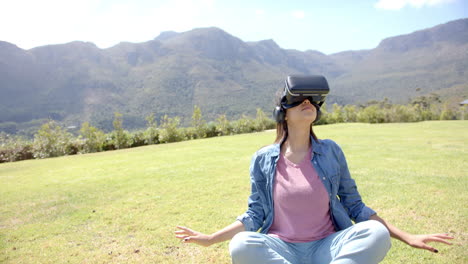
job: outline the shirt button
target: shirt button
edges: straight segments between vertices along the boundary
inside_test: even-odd
[[[327,178],[324,177],[321,179],[325,180]]]

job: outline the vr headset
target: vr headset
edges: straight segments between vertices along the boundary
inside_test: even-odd
[[[289,75],[286,79],[283,93],[280,101],[280,105],[276,107],[273,113],[274,119],[279,123],[284,121],[285,115],[285,110],[300,105],[304,100],[308,99],[317,109],[317,117],[314,122],[318,121],[320,117],[320,108],[324,102],[329,92],[329,88],[327,80],[323,76],[317,75]]]

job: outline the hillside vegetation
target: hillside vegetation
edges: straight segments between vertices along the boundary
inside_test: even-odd
[[[176,225],[182,224],[204,232],[212,232],[230,223],[246,209],[250,185],[248,171],[251,156],[257,149],[274,141],[274,131],[219,137],[90,154],[0,164],[0,263],[230,263],[226,242],[207,248],[182,244],[172,235]],[[421,233],[447,232],[455,237],[454,246],[438,245],[439,254],[413,249],[396,240],[383,264],[404,263],[467,263],[467,206],[466,149],[468,142],[468,121],[432,121],[416,123],[371,124],[355,123],[317,126],[315,130],[319,138],[332,138],[339,144],[346,155],[351,173],[365,202],[390,222],[410,232]]]
[[[245,42],[218,28],[202,28],[180,33],[167,32],[152,40],[142,43],[122,43],[107,49],[100,49],[92,43],[78,42],[38,47],[28,50],[20,49],[12,43],[0,42],[0,123],[10,122],[19,123],[18,128],[35,126],[46,118],[77,126],[86,121],[102,129],[111,129],[114,111],[122,114],[128,128],[140,128],[145,126],[145,117],[153,113],[159,121],[165,114],[170,117],[179,116],[186,125],[189,121],[191,111],[196,104],[201,107],[208,120],[214,120],[219,114],[225,114],[230,119],[237,119],[244,114],[253,115],[258,107],[269,113],[273,107],[274,93],[282,88],[285,76],[292,73],[325,75],[330,83],[331,93],[328,99],[329,104],[337,103],[341,105],[365,103],[370,100],[382,100],[386,97],[394,103],[402,104],[417,96],[426,96],[433,92],[444,98],[450,98],[458,103],[468,96],[468,19],[462,19],[406,35],[393,37],[383,40],[375,49],[360,51],[349,51],[328,55],[312,50],[302,51],[282,49],[272,40]]]

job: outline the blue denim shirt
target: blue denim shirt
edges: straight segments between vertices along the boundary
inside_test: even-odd
[[[355,182],[350,175],[345,157],[340,147],[333,140],[322,140],[316,141],[311,138],[313,155],[311,161],[327,191],[330,198],[330,214],[336,231],[345,229],[353,224],[351,220],[355,222],[367,221],[375,212],[363,203],[357,189]],[[248,210],[236,219],[242,222],[247,231],[256,231],[260,230],[261,233],[267,233],[272,224],[274,217],[273,184],[276,173],[276,166],[280,153],[280,144],[273,144],[257,151],[252,158],[250,167],[251,189],[251,194],[248,201]]]

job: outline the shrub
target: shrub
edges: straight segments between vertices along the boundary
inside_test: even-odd
[[[184,128],[180,128],[178,129],[180,134],[182,135],[182,137],[187,139],[188,140],[196,139],[197,137],[195,128],[191,127],[188,127]]]
[[[90,126],[88,122],[84,122],[80,130],[80,134],[82,138],[81,147],[81,152],[84,153],[89,153],[102,151],[105,138],[105,134],[100,130],[92,126]]]
[[[157,123],[155,120],[154,114],[152,112],[152,114],[146,117],[147,124],[147,128],[144,134],[144,138],[146,146],[147,145],[154,144],[158,144],[159,142],[159,132],[157,127]]]
[[[116,149],[121,149],[126,148],[131,145],[130,144],[129,140],[130,136],[128,132],[123,129],[123,115],[117,112],[115,113],[114,114],[114,122],[113,120],[114,131],[111,132],[111,137],[113,141],[114,145]]]
[[[104,140],[103,145],[102,147],[104,151],[115,150],[117,149],[114,143],[114,141],[111,135],[112,134],[107,134]]]
[[[159,131],[157,128],[153,127],[149,127],[145,130],[144,134],[144,138],[146,146],[147,145],[156,144],[160,143],[159,138]]]
[[[456,115],[455,111],[454,111],[446,104],[445,104],[442,111],[440,115],[440,120],[455,120],[457,115]]]
[[[374,123],[384,123],[385,121],[385,116],[383,111],[376,105],[370,105],[359,112],[357,117],[359,122]]]
[[[242,118],[241,118],[237,120],[232,123],[233,133],[236,134],[249,133],[254,132],[256,128],[255,121],[255,120],[249,118],[243,115]]]
[[[269,119],[262,110],[263,109],[257,108],[255,123],[254,122],[255,131],[263,131],[267,128]]]
[[[147,145],[146,143],[145,134],[143,131],[137,131],[132,133],[131,133],[129,137],[129,141],[128,143],[130,147],[137,147]]]
[[[195,104],[192,117],[192,121],[191,122],[193,129],[192,137],[189,138],[205,138],[206,136],[206,122],[203,118],[202,116],[201,109],[197,106]]]
[[[216,137],[218,134],[216,125],[212,122],[211,122],[207,125],[206,130],[206,136],[207,138],[212,137]]]
[[[182,141],[185,138],[182,132],[178,127],[180,122],[180,117],[170,118],[166,115],[164,115],[162,120],[161,123],[161,130],[159,135],[159,139],[161,143],[165,143]]]
[[[216,120],[215,124],[217,135],[222,136],[231,134],[232,130],[232,128],[225,114],[221,115],[220,114]]]
[[[125,130],[120,130],[122,131],[112,131],[112,132],[108,134],[108,136],[106,140],[108,142],[109,146],[109,147],[113,146],[113,149],[122,149],[130,147],[131,143],[131,136],[129,132]]]
[[[64,129],[60,127],[57,123],[53,121],[49,121],[48,123],[43,124],[37,133],[34,137],[33,150],[33,156],[36,158],[42,158],[62,156],[64,155],[77,153],[76,152],[71,143],[72,135]]]
[[[32,159],[34,158],[32,148],[32,143],[21,138],[16,136],[14,136],[1,132],[0,135],[0,163],[6,162],[10,162],[22,160]]]
[[[343,109],[343,114],[344,122],[356,122],[357,120],[357,110],[356,106],[352,105],[346,105]]]
[[[329,115],[329,123],[342,123],[345,121],[345,117],[343,113],[342,108],[341,106],[337,104],[333,104],[332,107],[332,111]]]

